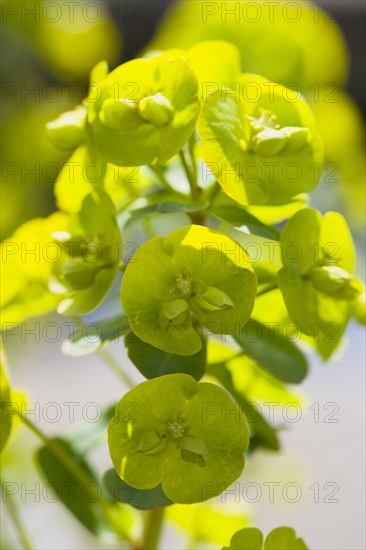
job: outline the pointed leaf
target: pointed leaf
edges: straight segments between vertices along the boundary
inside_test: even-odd
[[[247,355],[255,361],[258,365],[272,374],[282,381],[290,383],[300,383],[305,377],[307,373],[307,363],[305,357],[297,346],[279,332],[274,329],[261,323],[252,319],[238,335],[235,335],[235,339]],[[255,337],[249,335],[249,327],[254,329],[254,333]]]

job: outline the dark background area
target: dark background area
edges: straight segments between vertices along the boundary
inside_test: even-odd
[[[334,17],[342,28],[350,53],[351,62],[349,82],[346,89],[357,102],[363,113],[366,118],[366,105],[365,101],[366,91],[366,70],[365,63],[366,41],[366,2],[362,0],[336,0],[332,1],[322,0],[317,3]],[[174,0],[137,0],[131,8],[129,16],[124,19],[120,17],[113,17],[116,23],[123,33],[124,39],[124,51],[120,61],[126,61],[136,56],[151,39],[159,21],[169,7],[174,4]],[[118,8],[121,0],[109,0],[108,4],[111,15],[118,14]]]

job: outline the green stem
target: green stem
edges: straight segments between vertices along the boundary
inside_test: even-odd
[[[8,510],[10,516],[12,520],[14,525],[20,542],[24,550],[34,550],[28,536],[24,528],[24,526],[18,512],[17,507],[12,495],[8,494],[6,496],[6,503]],[[3,479],[1,483],[6,483]]]
[[[135,383],[129,376],[120,366],[114,358],[105,348],[102,348],[97,351],[97,353],[105,363],[107,365],[113,370],[129,388],[133,388],[135,385]]]
[[[58,442],[46,436],[33,422],[29,420],[18,410],[14,411],[30,431],[31,431],[45,444],[52,453],[75,478],[82,486],[87,486],[93,481],[76,462],[72,459]],[[111,516],[110,508],[111,504],[102,495],[98,502],[107,520],[116,534],[121,538],[129,540],[132,543],[127,532],[122,533],[116,528],[113,515]],[[25,546],[25,550],[33,550],[30,546]]]
[[[196,140],[195,133],[194,131],[188,143],[189,151],[191,158],[191,160],[193,175],[195,182],[197,182],[197,167],[195,155],[195,144]]]
[[[207,194],[207,198],[209,201],[211,205],[212,203],[221,189],[220,185],[219,185],[216,181],[208,191]]]
[[[180,159],[188,181],[190,186],[192,199],[196,199],[199,195],[200,194],[200,190],[195,179],[194,175],[191,171],[189,167],[184,153],[182,149],[179,153]]]
[[[18,410],[14,411],[19,417],[22,423],[26,425],[50,450],[62,463],[75,477],[81,485],[86,485],[90,484],[91,480],[89,476],[85,474],[83,469],[76,464],[65,451],[63,447],[58,444],[58,442],[46,436],[37,426]]]
[[[172,191],[172,187],[166,179],[161,168],[157,166],[155,166],[149,165],[150,170],[154,172],[154,173],[157,177],[160,184],[164,189],[171,192]]]
[[[154,229],[153,228],[152,221],[151,217],[147,216],[144,219],[144,226],[149,239],[151,239],[155,237]]]
[[[279,283],[275,282],[260,290],[256,295],[257,297],[267,293],[274,290],[278,289],[278,284]]]
[[[118,375],[129,388],[133,388],[135,385],[134,381],[132,380],[115,360],[113,356],[104,348],[97,350],[96,352],[101,358],[105,363],[108,366],[112,369],[114,373]],[[85,326],[82,320],[78,317],[71,317],[71,320],[76,324],[81,327]],[[120,264],[119,269],[123,271],[125,270],[127,266],[123,268],[124,264]]]
[[[157,507],[151,509],[147,514],[145,523],[144,538],[144,550],[158,550],[158,545],[162,526],[165,507]]]

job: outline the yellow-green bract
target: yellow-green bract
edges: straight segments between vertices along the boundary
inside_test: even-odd
[[[186,143],[194,130],[200,107],[198,96],[198,83],[193,71],[185,59],[178,55],[165,54],[149,59],[136,59],[121,65],[98,83],[94,90],[92,88],[85,103],[87,107],[87,128],[91,142],[106,161],[120,165],[133,164],[139,165],[164,163],[177,153]]]
[[[202,346],[202,340],[198,332],[204,324],[208,331],[217,334],[232,334],[237,332],[248,320],[254,305],[256,290],[256,277],[250,265],[250,259],[246,251],[235,241],[220,233],[201,226],[184,226],[165,237],[154,238],[144,244],[136,253],[126,269],[122,283],[122,305],[129,319],[131,328],[140,339],[162,350],[179,355],[191,355],[198,352]]]
[[[62,255],[59,261],[55,264],[51,284],[52,290],[64,296],[58,307],[59,313],[71,315],[82,315],[95,309],[104,299],[111,287],[117,272],[121,250],[121,238],[116,219],[116,210],[110,198],[103,190],[95,190],[84,198],[80,212],[74,216],[70,216],[67,230],[57,232],[53,235],[60,247]]]
[[[52,237],[52,231],[63,231],[66,227],[68,217],[58,211],[45,218],[36,218],[28,221],[19,227],[11,237],[3,241],[0,248],[1,256],[1,284],[0,301],[2,324],[3,329],[11,328],[15,323],[19,323],[31,316],[42,315],[54,309],[61,298],[48,290],[48,282],[53,268],[59,256],[57,249]]]
[[[239,477],[244,467],[244,454],[248,446],[248,431],[246,423],[239,408],[224,390],[213,384],[207,383],[197,383],[191,376],[184,374],[171,374],[141,383],[126,394],[117,405],[114,418],[110,422],[108,433],[109,449],[114,466],[120,476],[127,484],[139,489],[151,489],[162,483],[163,490],[167,497],[174,502],[187,504],[204,501],[221,493]]]
[[[307,550],[307,547],[302,538],[298,538],[295,531],[291,528],[287,527],[278,527],[270,532],[267,536],[265,540],[261,531],[255,528],[245,528],[238,531],[232,536],[229,547],[224,547],[220,550]]]
[[[335,212],[329,212],[323,216],[315,209],[303,209],[295,214],[288,222],[282,232],[280,240],[283,267],[278,273],[278,280],[289,315],[304,334],[314,337],[318,350],[324,358],[328,358],[340,342],[344,330],[350,317],[354,312],[363,289],[362,282],[352,275],[355,267],[354,248],[351,234],[342,215]]]
[[[1,342],[0,345],[0,411],[1,415],[0,434],[0,453],[2,452],[6,444],[10,434],[11,429],[12,419],[9,409],[7,409],[7,405],[11,402],[11,390],[8,377],[5,353],[3,349]]]
[[[202,153],[205,161],[225,192],[232,198],[242,204],[264,204],[289,199],[300,193],[309,192],[316,186],[323,160],[323,147],[315,128],[315,120],[310,108],[304,99],[293,91],[257,75],[245,74],[238,78],[238,82],[233,88],[221,87],[208,94],[203,100],[198,128],[202,141]]]

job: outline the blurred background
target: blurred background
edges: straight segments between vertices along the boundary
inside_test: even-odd
[[[316,4],[273,2],[272,20],[253,11],[261,3],[247,2],[246,17],[222,16],[222,2],[207,2],[205,18],[201,1],[175,2],[171,0],[122,1],[2,1],[1,33],[2,49],[1,232],[4,239],[28,219],[46,215],[55,210],[53,187],[57,174],[68,155],[55,149],[46,139],[44,125],[60,113],[71,109],[85,97],[91,68],[105,58],[111,69],[150,48],[187,47],[203,39],[223,38],[233,41],[241,50],[244,71],[259,73],[285,85],[296,84],[312,105],[324,140],[328,165],[320,185],[312,195],[311,204],[323,211],[332,209],[343,213],[352,229],[358,251],[358,275],[364,279],[365,179],[364,127],[365,105],[365,3],[361,0],[320,1],[325,11],[319,11]],[[194,506],[195,513],[184,509],[186,526],[200,523],[208,542],[199,548],[217,548],[209,539],[213,522],[219,526],[227,544],[230,536],[225,535],[225,521],[229,534],[247,523],[260,527],[265,532],[279,525],[292,525],[314,550],[361,550],[365,548],[364,518],[365,514],[364,484],[365,436],[364,382],[365,342],[362,327],[350,323],[344,344],[335,357],[325,365],[312,355],[310,375],[301,387],[305,402],[301,419],[282,432],[282,454],[258,452],[248,464],[244,482],[254,480],[260,484],[264,494],[256,503],[253,494],[244,502],[228,495],[226,504],[219,500],[215,515],[206,514],[203,506]],[[27,328],[36,332],[26,338],[20,329],[5,342],[15,385],[26,389],[32,401],[40,403],[76,401],[82,404],[94,402],[104,406],[121,397],[123,387],[97,357],[74,359],[63,356],[60,351],[61,341],[37,343],[37,333],[55,317],[47,317],[27,323]],[[115,548],[107,541],[99,544],[68,513],[60,503],[37,502],[30,495],[22,505],[21,515],[37,549]],[[7,479],[24,479],[32,486],[40,480],[32,462],[19,464],[17,442],[5,461]],[[177,513],[170,512],[172,517],[163,537],[163,548],[188,548],[187,535],[182,525],[177,527]],[[74,424],[65,414],[57,423],[45,422],[46,433],[68,434],[86,421],[81,414]],[[3,522],[3,549],[20,548],[11,524]],[[288,483],[300,483],[302,495],[299,500],[284,499],[281,490]],[[93,458],[100,471],[110,466],[106,450],[100,448]],[[277,498],[271,503],[265,483],[280,483]],[[29,455],[37,442],[22,429],[21,445],[29,447]],[[336,403],[336,422],[325,422],[329,403]],[[121,359],[121,349],[116,345],[111,351]],[[318,423],[313,419],[317,406],[321,414]],[[142,379],[130,365],[135,381]]]

